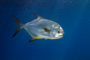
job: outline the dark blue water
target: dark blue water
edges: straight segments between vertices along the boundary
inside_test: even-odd
[[[0,60],[90,60],[90,0],[0,0]],[[20,30],[20,31],[14,38],[12,37],[15,32],[17,28],[17,26],[16,22],[13,17],[14,16],[15,16],[24,24],[28,22],[34,20],[32,19],[37,19],[35,18],[37,17],[32,14],[37,14],[47,19],[49,19],[54,21],[60,24],[64,30],[65,34],[63,38],[62,39],[52,40],[43,40],[45,39],[35,41],[33,42],[27,42],[32,39],[31,38],[31,37],[24,29]]]

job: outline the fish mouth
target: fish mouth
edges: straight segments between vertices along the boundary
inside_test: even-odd
[[[60,35],[61,39],[64,35]]]
[[[56,37],[51,37],[51,39],[56,39],[63,38],[64,35],[62,34],[63,35],[54,36]]]
[[[62,33],[59,34],[54,37],[59,38],[61,38],[65,35]]]

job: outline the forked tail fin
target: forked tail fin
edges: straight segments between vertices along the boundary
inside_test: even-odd
[[[15,16],[13,16],[17,23],[18,27],[16,30],[16,31],[13,36],[13,37],[23,28],[23,24],[21,23],[20,22]]]

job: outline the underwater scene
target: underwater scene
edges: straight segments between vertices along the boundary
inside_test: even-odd
[[[0,60],[90,60],[90,0],[0,0]]]

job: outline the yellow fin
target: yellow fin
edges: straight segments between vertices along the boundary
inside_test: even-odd
[[[29,42],[36,41],[34,40],[40,39],[40,35],[38,35],[38,36],[31,40],[29,40]]]
[[[42,17],[36,14],[32,14],[38,17],[38,19],[42,19]]]

